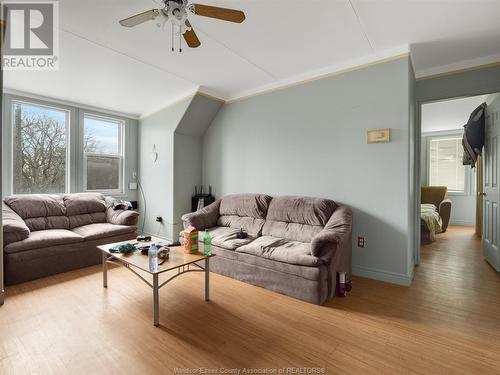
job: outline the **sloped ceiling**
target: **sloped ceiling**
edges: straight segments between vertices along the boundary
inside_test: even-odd
[[[185,47],[182,53],[172,53],[170,28],[162,32],[153,21],[129,30],[120,26],[117,20],[157,6],[153,0],[60,0],[61,70],[54,72],[5,72],[5,87],[136,115],[145,115],[165,106],[181,97],[200,90],[225,100],[232,99],[316,75],[369,62],[411,50],[416,76],[421,76],[500,60],[500,1],[484,0],[449,1],[445,0],[424,1],[418,0],[198,0],[206,4],[242,9],[248,18],[241,25],[195,16],[189,17],[202,43],[202,47],[192,50]]]

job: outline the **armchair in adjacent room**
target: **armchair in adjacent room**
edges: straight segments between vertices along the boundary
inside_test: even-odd
[[[442,232],[445,232],[448,226],[450,220],[452,203],[450,199],[448,199],[447,186],[430,186],[426,187],[421,187],[421,204],[432,204],[436,206],[440,216],[442,220]]]

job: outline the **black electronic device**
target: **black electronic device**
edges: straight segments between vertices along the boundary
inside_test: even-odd
[[[142,245],[140,246],[139,247],[139,248],[141,252],[142,255],[148,255],[148,253],[150,246],[148,245]]]
[[[214,202],[215,202],[215,198],[212,194],[212,186],[209,186],[209,189],[208,194],[204,193],[203,186],[195,186],[195,189],[194,194],[192,197],[192,212],[195,212],[202,208],[207,206]]]
[[[240,230],[237,234],[237,238],[240,239],[246,239],[248,237],[248,233],[244,231],[242,230],[244,229],[240,229]]]
[[[151,236],[143,235],[139,235],[141,236],[137,236],[137,238],[136,238],[138,242],[147,242],[151,241]]]

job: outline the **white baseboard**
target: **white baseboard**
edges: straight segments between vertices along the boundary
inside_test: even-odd
[[[453,220],[455,221],[450,221],[449,225],[467,226],[475,226],[475,222],[464,221],[458,220]]]
[[[368,278],[390,283],[406,286],[410,286],[412,282],[413,278],[413,270],[411,275],[407,275],[376,269],[359,266],[353,266],[352,271],[353,271],[353,275]]]
[[[149,231],[144,231],[143,234],[146,235],[158,238],[165,241],[170,242],[174,242],[173,240],[162,235],[159,235],[155,233],[147,232]]]

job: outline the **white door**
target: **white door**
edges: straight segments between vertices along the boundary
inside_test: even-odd
[[[500,233],[499,212],[500,191],[499,186],[499,173],[500,169],[498,160],[499,156],[500,140],[500,129],[499,109],[496,105],[486,110],[486,134],[485,147],[483,152],[484,167],[483,171],[484,175],[484,186],[483,193],[484,197],[483,212],[483,237],[482,242],[483,254],[486,260],[500,273],[500,251],[498,242]]]

